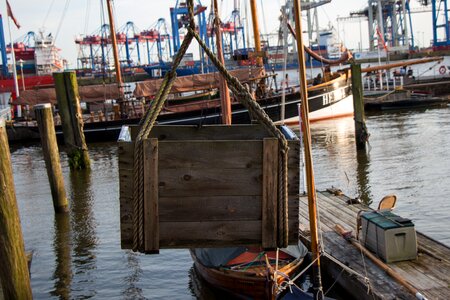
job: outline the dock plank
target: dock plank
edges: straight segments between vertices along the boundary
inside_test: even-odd
[[[415,299],[415,297],[367,258],[363,258],[361,253],[357,249],[333,231],[336,223],[355,233],[357,212],[361,210],[371,210],[366,206],[361,204],[351,205],[347,204],[348,197],[344,195],[336,195],[326,191],[317,193],[317,200],[321,223],[320,226],[325,252],[340,261],[360,274],[367,274],[371,285],[370,295],[367,294],[367,286],[363,278],[357,277],[346,272],[342,272],[342,267],[323,255],[322,264],[333,278],[337,278],[340,284],[347,288],[356,298],[362,299],[366,298],[379,299]],[[450,248],[418,232],[417,235],[419,254],[416,260],[392,263],[388,265],[400,274],[423,294],[430,299],[450,299]],[[309,243],[309,216],[306,207],[308,202],[306,196],[301,196],[300,201],[300,214],[299,218],[301,235],[302,240],[307,244]]]

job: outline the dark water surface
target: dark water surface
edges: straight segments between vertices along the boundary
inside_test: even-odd
[[[145,299],[193,299],[199,294],[197,280],[192,280],[192,262],[188,250],[165,250],[154,257],[120,250],[119,214],[119,191],[117,161],[117,147],[113,144],[89,145],[92,162],[92,171],[70,174],[66,154],[62,153],[62,164],[67,193],[71,203],[70,215],[55,217],[44,163],[40,146],[12,147],[12,163],[26,249],[35,251],[31,270],[32,286],[35,299]],[[353,119],[348,118],[312,124],[314,165],[317,188],[321,190],[331,186],[340,187],[348,196],[358,196],[375,204],[386,194],[394,193],[398,196],[397,213],[414,220],[417,229],[445,243],[450,246],[450,162],[447,155],[450,144],[450,108],[380,114],[368,116],[367,123],[371,135],[368,153],[357,153],[354,144]]]

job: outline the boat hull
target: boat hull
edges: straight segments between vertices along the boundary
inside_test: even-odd
[[[342,76],[330,82],[308,89],[310,120],[326,119],[353,114],[352,93],[348,78]],[[221,123],[221,117],[220,100],[215,99],[211,100],[204,100],[166,106],[157,119],[159,125],[209,125]],[[283,106],[281,92],[257,101],[271,119],[275,122],[280,122],[284,106],[285,123],[298,122],[298,107],[301,101],[300,93],[297,88],[293,88],[285,95],[285,101]],[[84,127],[85,138],[89,142],[112,141],[117,140],[122,125],[129,124],[137,124],[141,118],[117,120],[99,122],[85,122]],[[26,139],[39,139],[37,126],[17,126],[13,129],[8,130],[10,142],[17,142]],[[241,104],[237,102],[232,102],[232,124],[248,124],[252,121],[247,109]],[[56,126],[57,135],[62,135],[61,126]]]
[[[272,283],[269,273],[256,275],[250,272],[242,272],[230,270],[225,270],[218,268],[205,267],[196,256],[194,251],[190,250],[197,273],[209,284],[214,287],[227,292],[238,298],[245,299],[274,299],[272,292]],[[300,258],[293,261],[280,269],[279,271],[291,278],[300,270],[300,266],[304,259]],[[277,280],[279,285],[283,280],[280,276]]]

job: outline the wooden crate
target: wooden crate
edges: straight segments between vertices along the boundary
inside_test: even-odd
[[[156,252],[161,248],[222,247],[245,245],[261,245],[266,248],[276,248],[277,227],[278,143],[261,125],[235,125],[231,126],[155,126],[148,139],[144,141],[145,161],[144,165],[145,203],[145,252]],[[133,160],[134,142],[119,142],[120,206],[121,232],[121,244],[124,249],[131,248],[133,236]],[[289,199],[288,203],[289,223],[289,244],[296,244],[298,239],[298,222],[299,156],[300,146],[298,140],[289,140]],[[137,129],[130,126],[131,138],[135,137]]]

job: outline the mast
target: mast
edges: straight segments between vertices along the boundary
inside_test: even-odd
[[[263,66],[263,61],[261,55],[261,47],[260,34],[258,21],[257,12],[256,0],[250,0],[251,11],[254,37],[255,47],[255,51],[257,55],[256,60],[258,68]]]
[[[219,74],[219,79],[220,83],[219,87],[221,99],[222,117],[222,123],[227,125],[231,125],[231,104],[229,90],[227,83],[222,74]],[[215,30],[217,51],[217,55],[221,63],[224,64],[224,58],[222,46],[222,35],[219,15],[218,4],[218,0],[213,0],[214,8],[214,24]]]
[[[107,4],[108,14],[110,26],[110,33],[114,58],[114,62],[116,73],[116,80],[118,85],[119,91],[119,97],[118,101],[120,106],[121,116],[123,117],[124,116],[123,89],[123,82],[121,73],[121,69],[119,59],[116,34],[114,21],[112,7],[112,0],[106,0]]]
[[[317,211],[316,195],[311,150],[311,138],[309,122],[309,110],[307,90],[306,70],[304,52],[304,45],[302,33],[301,16],[301,7],[300,0],[294,0],[295,28],[297,37],[299,69],[301,98],[301,106],[302,128],[304,135],[305,164],[306,168],[306,174],[308,201],[310,228],[311,242],[312,260],[316,262],[313,265],[313,287],[316,300],[317,299],[323,299],[323,295],[320,271],[320,252],[318,240]]]

